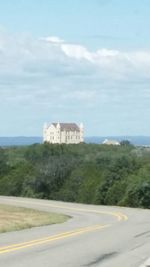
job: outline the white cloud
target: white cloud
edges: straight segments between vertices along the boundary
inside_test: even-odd
[[[64,40],[56,36],[47,36],[49,37],[41,38],[41,40],[51,43],[58,44],[64,43]]]
[[[133,115],[134,119],[137,115],[141,119],[142,114],[138,110],[139,105],[139,110],[144,109],[143,116],[147,116],[150,106],[149,102],[150,82],[150,51],[126,51],[112,50],[105,48],[100,48],[96,51],[91,51],[82,45],[69,43],[56,36],[52,36],[36,39],[30,36],[25,36],[11,35],[3,31],[0,35],[0,85],[1,121],[4,120],[3,128],[9,119],[12,121],[12,116],[17,116],[18,109],[21,115],[28,120],[30,125],[29,129],[31,129],[31,124],[36,117],[38,127],[40,127],[42,122],[47,120],[61,119],[85,121],[92,121],[94,116],[98,116],[103,122],[104,118],[109,119],[109,116],[116,118],[117,124],[126,111],[131,111],[134,106]],[[1,115],[7,113],[5,118]],[[22,126],[23,122],[19,121]]]
[[[85,63],[90,63],[93,68],[96,67],[98,72],[100,71],[104,76],[107,75],[107,77],[117,79],[125,79],[129,76],[137,76],[139,75],[145,77],[146,75],[150,75],[149,67],[150,65],[150,51],[128,51],[128,52],[116,50],[112,50],[104,48],[99,49],[96,51],[92,52],[85,47],[81,45],[68,43],[56,37],[52,37],[48,37],[49,42],[58,48],[62,51],[66,57],[74,60],[74,66],[79,61],[83,63],[83,59]]]
[[[94,52],[89,50],[85,47],[81,45],[74,44],[68,43],[56,36],[51,36],[42,38],[38,40],[31,37],[13,36],[4,33],[0,35],[0,75],[5,71],[11,72],[13,74],[15,70],[20,73],[20,71],[25,72],[29,69],[30,74],[33,75],[33,72],[43,73],[49,71],[57,72],[56,69],[59,70],[59,73],[67,73],[71,72],[72,74],[80,71],[80,67],[92,72],[92,68],[97,74],[103,75],[115,80],[117,76],[123,78],[127,75],[133,75],[135,70],[135,75],[137,75],[137,71],[139,71],[141,75],[145,75],[145,71],[150,65],[150,51],[131,51],[127,52],[102,48]],[[146,73],[149,74],[149,71]]]
[[[79,45],[71,44],[62,44],[60,47],[65,54],[69,57],[76,59],[84,59],[92,62],[93,61],[93,57],[92,53],[91,53],[84,47]]]

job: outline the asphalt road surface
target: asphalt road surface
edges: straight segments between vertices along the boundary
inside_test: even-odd
[[[55,225],[39,227],[20,231],[0,234],[0,267],[88,267],[95,267],[99,266],[106,267],[139,267],[150,255],[150,210],[134,209],[115,207],[111,207],[88,205],[68,203],[54,201],[9,197],[0,197],[0,203],[9,204],[17,206],[32,208],[45,211],[51,211],[70,215],[71,219],[64,223]]]

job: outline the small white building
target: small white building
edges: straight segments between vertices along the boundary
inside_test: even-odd
[[[115,140],[111,140],[105,139],[102,144],[111,145],[120,145],[120,143],[119,142]]]
[[[54,144],[56,143],[61,144],[65,143],[66,144],[77,144],[83,142],[84,140],[83,136],[84,132],[83,124],[81,123],[79,127],[76,123],[53,123],[49,124],[45,123],[44,125],[43,132],[43,142],[46,142]]]

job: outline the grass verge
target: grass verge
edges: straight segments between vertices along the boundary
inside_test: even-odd
[[[62,223],[69,219],[69,216],[54,213],[44,212],[32,209],[17,207],[16,207],[0,204],[0,233],[8,232],[13,231],[29,228],[34,227],[53,224],[59,223]]]

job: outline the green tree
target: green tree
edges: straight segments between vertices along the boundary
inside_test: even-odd
[[[4,149],[0,148],[0,177],[1,177],[7,173],[8,169],[7,161],[7,157]]]
[[[122,140],[120,143],[121,146],[131,146],[132,145],[130,141],[128,140]]]

